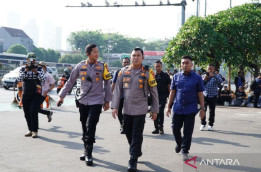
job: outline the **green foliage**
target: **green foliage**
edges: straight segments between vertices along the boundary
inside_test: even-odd
[[[24,45],[16,44],[15,44],[11,46],[7,51],[7,53],[9,53],[22,54],[26,55],[28,53],[26,47],[22,46]]]
[[[67,63],[76,64],[86,59],[86,57],[81,54],[68,54],[64,55],[60,58],[58,62],[61,63]]]
[[[191,55],[196,63],[198,65],[202,66],[211,63],[215,64],[218,69],[222,62],[224,62],[231,65],[232,69],[237,69],[238,65],[244,65],[242,66],[252,68],[255,73],[260,69],[261,65],[261,12],[261,4],[246,4],[244,5],[235,7],[204,18],[194,16],[188,19],[175,38],[171,41],[169,46],[163,59],[164,63],[172,63],[179,64],[182,56],[185,55]]]
[[[84,55],[85,53],[85,47],[90,43],[95,43],[98,47],[100,51],[100,55],[102,58],[104,53],[130,53],[130,52],[133,48],[138,47],[145,48],[145,50],[152,51],[162,51],[167,47],[168,41],[166,40],[162,40],[151,42],[145,43],[145,40],[140,38],[130,38],[126,36],[116,33],[102,33],[102,32],[98,30],[94,31],[90,31],[86,31],[72,32],[67,40],[71,46],[73,50],[80,50]]]
[[[35,59],[38,61],[46,61],[46,54],[45,49],[41,48],[36,48],[31,52],[34,52],[35,53],[37,58]]]
[[[54,51],[56,50],[49,49],[47,50],[43,48],[36,48],[32,51],[35,53],[37,57],[37,61],[41,61],[54,62],[58,62],[58,61],[61,56],[60,52]]]

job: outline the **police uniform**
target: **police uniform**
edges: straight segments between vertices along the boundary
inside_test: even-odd
[[[37,74],[31,71],[25,72],[26,67],[23,67],[20,69],[18,79],[17,77],[18,82],[23,82],[23,93],[22,100],[23,108],[28,128],[30,132],[38,132],[38,112],[40,107],[41,101],[41,82],[45,82],[45,76],[43,71],[41,67],[40,66],[36,66]]]
[[[118,75],[118,79],[117,79],[114,92],[112,101],[111,108],[118,109],[120,103],[122,92],[124,95],[124,106],[123,110],[124,116],[124,130],[126,134],[127,139],[130,146],[129,152],[131,156],[131,160],[136,159],[142,155],[141,148],[143,140],[143,133],[146,113],[148,112],[148,94],[150,93],[152,99],[151,112],[158,113],[159,109],[158,99],[158,95],[154,73],[152,69],[146,71],[143,66],[139,69],[135,69],[130,66],[121,69]]]
[[[79,63],[76,66],[72,71],[69,79],[59,94],[60,97],[64,98],[69,90],[72,88],[77,78],[81,78],[81,83],[80,94],[78,100],[79,100],[79,104],[80,120],[82,125],[83,137],[82,139],[84,143],[85,149],[85,155],[90,154],[88,155],[92,155],[93,143],[95,143],[95,138],[96,126],[99,120],[100,115],[104,102],[110,102],[112,98],[112,94],[110,82],[111,77],[106,64],[97,60],[94,64],[90,64],[87,60]],[[84,160],[82,155],[80,160]]]

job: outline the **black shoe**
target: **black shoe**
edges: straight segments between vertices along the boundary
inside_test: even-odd
[[[176,145],[175,149],[176,153],[179,153],[181,150],[181,145]]]
[[[133,159],[133,158],[129,160],[128,172],[136,172],[137,170],[137,159]]]
[[[160,130],[159,128],[159,134],[164,134],[164,131],[162,127]]]
[[[159,134],[159,130],[157,129],[156,129],[151,133],[154,134]]]
[[[85,152],[80,156],[80,160],[83,161],[85,160],[86,153]]]
[[[90,156],[85,156],[85,161],[87,166],[92,166],[93,164],[93,159],[92,155],[88,155]]]

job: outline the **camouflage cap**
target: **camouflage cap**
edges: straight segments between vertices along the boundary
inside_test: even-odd
[[[27,58],[29,59],[30,58],[34,58],[35,60],[36,56],[35,53],[31,52],[27,54]]]

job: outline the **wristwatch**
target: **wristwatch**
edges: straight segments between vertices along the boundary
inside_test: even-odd
[[[205,108],[204,107],[200,107],[200,110],[205,110]]]

